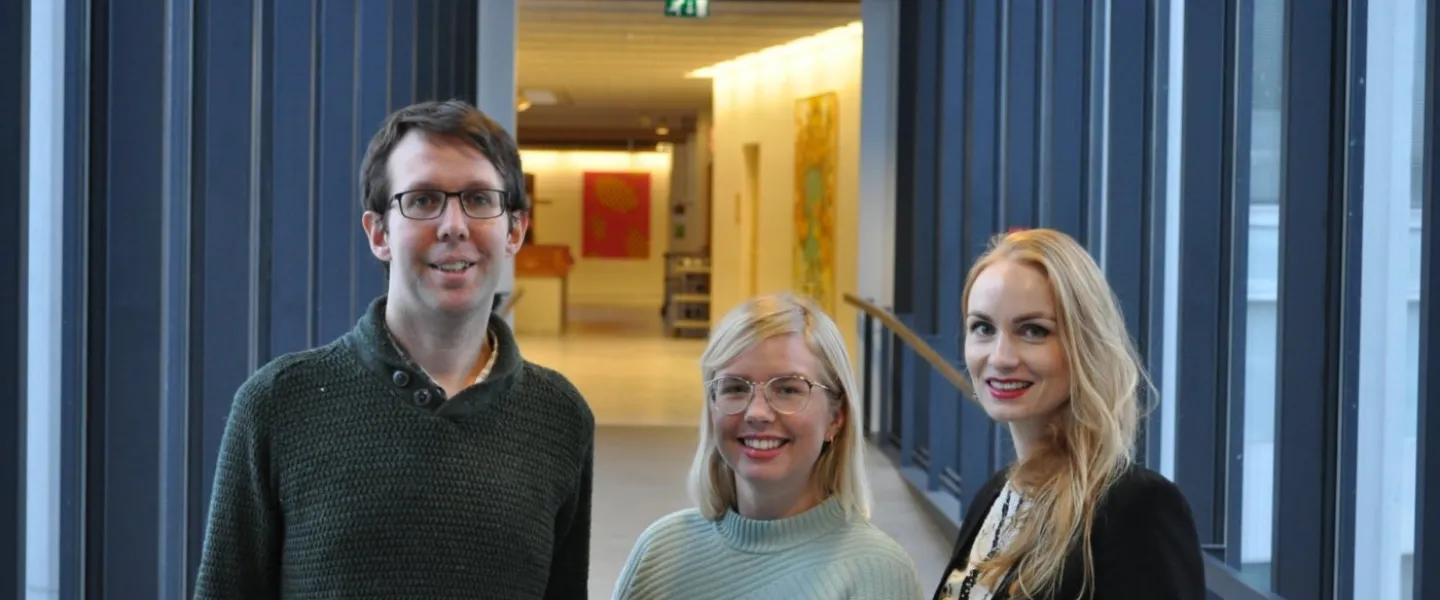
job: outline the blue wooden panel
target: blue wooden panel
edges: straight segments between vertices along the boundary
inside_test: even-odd
[[[172,50],[164,76],[170,90],[171,107],[164,116],[169,125],[166,137],[164,212],[167,218],[162,232],[165,237],[164,273],[168,284],[164,289],[163,359],[160,367],[165,390],[159,404],[159,419],[162,424],[160,456],[160,505],[163,518],[159,535],[159,585],[162,597],[188,596],[192,559],[198,552],[205,509],[187,511],[199,495],[192,467],[201,464],[189,458],[198,453],[192,444],[191,375],[191,330],[192,198],[196,196],[189,167],[190,161],[204,161],[203,147],[198,154],[193,146],[191,101],[195,70],[193,59],[194,36],[206,36],[206,28],[196,32],[193,25],[171,28]],[[198,16],[191,0],[169,0],[168,8],[176,23],[193,24]]]
[[[455,70],[459,27],[457,6],[461,3],[442,1],[438,7],[434,33],[436,46],[438,50],[434,58],[434,67],[436,71],[437,91],[437,99],[447,100],[456,98],[459,86]],[[477,50],[472,47],[472,52]]]
[[[106,11],[106,43],[99,53],[109,59],[95,65],[104,71],[104,114],[95,125],[100,147],[90,168],[97,174],[90,212],[92,230],[90,303],[92,387],[89,394],[91,428],[87,544],[91,552],[94,593],[115,598],[161,598],[157,532],[161,530],[160,486],[161,422],[155,413],[156,399],[161,397],[164,322],[162,288],[164,276],[163,191],[166,173],[161,132],[165,130],[165,48],[166,0],[140,0],[127,3],[124,10]]]
[[[414,102],[416,91],[416,74],[417,38],[416,32],[417,20],[417,0],[391,0],[390,63],[390,83],[391,87],[388,108],[391,113]]]
[[[913,119],[913,159],[909,169],[896,177],[913,177],[910,217],[913,223],[909,241],[914,253],[914,277],[910,283],[912,308],[909,325],[920,334],[927,335],[935,333],[936,237],[936,184],[940,174],[936,172],[937,133],[935,125],[939,112],[940,4],[935,0],[911,5],[916,21],[915,33],[913,104],[903,117]],[[930,474],[927,484],[931,490],[936,488],[936,453],[932,446],[932,406],[943,399],[932,386],[932,366],[907,348],[907,360],[913,360],[913,368],[907,379],[916,425],[908,434],[913,437],[914,456],[921,461]]]
[[[0,244],[0,289],[8,290],[0,296],[0,398],[13,398],[0,403],[0,473],[0,489],[9,491],[0,496],[0,594],[21,598],[26,596],[24,578],[26,543],[26,402],[27,287],[26,270],[28,235],[28,140],[24,125],[30,123],[25,109],[29,92],[28,69],[28,2],[0,3],[0,81],[11,82],[0,90],[0,186],[0,195],[13,223],[19,224]]]
[[[1086,57],[1087,97],[1085,103],[1087,111],[1087,133],[1086,138],[1087,152],[1084,158],[1085,178],[1088,200],[1085,207],[1086,211],[1083,221],[1086,228],[1079,241],[1096,257],[1100,257],[1105,208],[1103,167],[1106,159],[1105,149],[1104,122],[1106,116],[1105,83],[1109,67],[1105,54],[1105,42],[1109,29],[1107,14],[1108,2],[1097,0],[1090,3],[1084,16],[1088,33],[1086,45]]]
[[[1151,83],[1148,87],[1150,117],[1149,136],[1149,192],[1150,198],[1147,227],[1151,235],[1147,250],[1147,285],[1145,289],[1146,323],[1144,359],[1156,390],[1166,389],[1168,374],[1163,372],[1166,333],[1164,303],[1166,296],[1167,211],[1169,140],[1179,133],[1168,120],[1171,39],[1170,34],[1170,3],[1160,2],[1153,5],[1151,59]],[[1153,469],[1161,471],[1163,440],[1163,414],[1171,408],[1146,393],[1148,414],[1142,422],[1137,445],[1137,458]]]
[[[81,598],[87,581],[85,535],[99,528],[89,520],[89,480],[84,467],[91,448],[86,447],[91,421],[85,410],[90,389],[98,389],[99,378],[86,359],[91,341],[88,337],[91,280],[87,271],[91,216],[88,209],[91,174],[90,121],[96,83],[104,79],[92,75],[104,72],[103,45],[92,49],[89,1],[77,0],[64,4],[64,122],[63,195],[62,271],[60,377],[60,454],[59,559],[60,599],[71,600]]]
[[[1343,123],[1337,131],[1334,113],[1343,103],[1343,68],[1336,70],[1334,56],[1344,48],[1345,38],[1336,36],[1332,22],[1345,16],[1328,2],[1287,4],[1286,29],[1284,119],[1281,176],[1277,336],[1279,340],[1276,386],[1275,489],[1271,572],[1273,592],[1288,598],[1334,598],[1334,490],[1326,488],[1337,463],[1328,441],[1336,438],[1339,297],[1338,278],[1341,260],[1344,202],[1334,158],[1347,147]]]
[[[960,363],[964,319],[961,313],[961,294],[968,265],[964,261],[965,234],[964,221],[965,198],[964,175],[965,154],[967,99],[968,3],[963,0],[945,0],[939,14],[939,70],[940,106],[937,120],[938,140],[935,162],[938,180],[935,226],[938,232],[935,246],[936,348],[947,359]],[[956,479],[960,470],[959,404],[969,401],[932,367],[931,436],[934,459],[931,471],[933,480],[948,469]]]
[[[1226,71],[1228,11],[1224,3],[1186,2],[1183,7],[1184,53],[1183,60],[1184,94],[1180,125],[1182,129],[1181,220],[1179,298],[1177,357],[1178,370],[1170,381],[1175,390],[1176,434],[1176,465],[1174,478],[1192,506],[1201,544],[1224,544],[1224,449],[1217,441],[1217,432],[1223,431],[1223,389],[1220,379],[1223,348],[1220,337],[1224,275],[1223,255],[1225,224],[1230,198],[1225,179],[1225,163],[1231,151],[1226,139],[1229,78]]]
[[[1223,411],[1217,421],[1222,424],[1215,441],[1217,469],[1227,484],[1216,495],[1225,539],[1235,541],[1225,545],[1223,560],[1236,572],[1243,567],[1241,544],[1245,514],[1243,475],[1245,452],[1223,452],[1223,448],[1243,448],[1245,431],[1246,371],[1248,315],[1249,219],[1251,203],[1250,150],[1253,146],[1252,131],[1255,24],[1255,5],[1236,6],[1229,21],[1233,24],[1233,57],[1229,59],[1234,68],[1231,85],[1228,125],[1234,145],[1226,150],[1229,169],[1228,187],[1231,198],[1221,222],[1229,226],[1222,235],[1226,245],[1220,252],[1226,272],[1218,290],[1223,329],[1219,332],[1220,368],[1218,373]]]
[[[1440,128],[1440,12],[1433,7],[1426,13],[1424,75],[1423,79],[1425,101],[1423,173],[1420,330],[1419,335],[1419,364],[1416,510],[1413,596],[1418,599],[1440,596],[1440,525],[1440,306],[1437,302],[1440,285],[1440,202],[1440,138],[1436,133]]]
[[[1148,250],[1152,240],[1147,219],[1150,202],[1147,176],[1150,166],[1147,157],[1147,128],[1149,124],[1147,40],[1150,22],[1149,0],[1112,0],[1110,7],[1108,102],[1109,101],[1107,183],[1105,274],[1120,301],[1127,330],[1143,348],[1144,332],[1141,326],[1147,305],[1143,302]]]
[[[1331,209],[1336,211],[1337,229],[1331,232],[1330,244],[1341,247],[1342,260],[1331,267],[1331,277],[1339,280],[1339,301],[1342,311],[1332,344],[1338,347],[1336,397],[1330,409],[1333,435],[1327,435],[1324,444],[1333,456],[1333,476],[1324,479],[1325,493],[1335,500],[1332,510],[1334,529],[1331,539],[1334,573],[1332,591],[1338,600],[1354,599],[1356,534],[1357,454],[1359,435],[1360,375],[1361,270],[1366,261],[1362,257],[1365,146],[1346,141],[1365,138],[1366,91],[1367,37],[1371,33],[1368,23],[1368,0],[1352,0],[1347,11],[1352,35],[1341,48],[1350,67],[1344,74],[1345,96],[1342,102],[1350,124],[1348,128],[1332,132],[1331,149],[1337,154],[1344,154],[1343,163],[1335,167],[1343,172],[1343,188]]]
[[[258,353],[256,334],[259,306],[256,290],[258,280],[252,273],[260,240],[256,239],[261,196],[254,182],[258,166],[250,159],[259,142],[253,76],[254,9],[251,3],[211,2],[199,4],[194,110],[195,114],[194,233],[195,263],[189,280],[197,291],[190,311],[198,329],[191,332],[192,363],[190,395],[192,457],[200,459],[193,471],[198,478],[192,491],[193,505],[202,516],[208,507],[221,438],[235,391],[255,369]],[[185,581],[193,582],[204,530],[204,520],[194,523],[190,572]]]
[[[895,366],[899,384],[898,394],[900,398],[900,435],[899,454],[901,466],[913,466],[918,437],[916,431],[924,417],[915,410],[917,393],[914,384],[917,380],[917,373],[921,373],[923,368],[917,365],[919,358],[908,344],[901,341],[894,342]],[[903,323],[910,320],[907,315],[897,313],[896,317]]]
[[[903,117],[913,113],[916,105],[916,67],[918,24],[918,3],[901,3],[898,7],[898,57],[896,73],[896,132],[895,149],[896,155],[894,237],[893,309],[897,314],[912,312],[914,303],[914,280],[918,275],[915,263],[916,250],[912,240],[915,227],[914,210],[915,180],[902,166],[912,165],[915,161],[916,119]]]
[[[414,0],[416,7],[416,14],[414,31],[415,47],[414,59],[415,79],[414,102],[440,99],[436,64],[440,53],[438,44],[439,0]]]
[[[455,76],[456,85],[455,96],[473,104],[478,102],[477,78],[478,40],[478,2],[456,2],[456,38],[454,42]]]
[[[914,246],[915,276],[913,280],[912,312],[918,332],[933,333],[935,320],[936,236],[937,153],[938,147],[937,123],[938,112],[939,6],[938,2],[914,3],[917,22],[916,39],[914,104],[910,113],[900,117],[914,119],[914,153],[909,172],[901,172],[898,176],[914,177],[911,219],[915,222],[909,239]],[[920,399],[922,404],[928,403],[928,397]]]
[[[968,16],[969,41],[968,54],[970,79],[965,83],[969,92],[965,167],[964,244],[962,255],[966,271],[987,248],[990,240],[999,231],[998,222],[1000,199],[997,192],[999,186],[1000,92],[1000,49],[1003,43],[999,8],[995,2],[972,2]],[[971,400],[960,403],[957,416],[959,422],[958,467],[961,489],[960,501],[963,507],[968,507],[979,488],[988,478],[996,466],[992,440],[996,428],[986,412]]]
[[[392,51],[389,43],[391,0],[362,0],[359,4],[359,39],[366,41],[356,45],[356,122],[352,179],[357,179],[361,163],[370,138],[386,118],[391,87],[389,64]],[[354,247],[354,286],[350,316],[353,323],[367,307],[371,300],[385,292],[386,288],[382,266],[370,251],[368,240],[360,232],[361,215],[364,211],[358,188],[349,198],[352,211],[351,228]]]
[[[970,22],[970,59],[968,144],[966,169],[968,184],[965,214],[966,234],[964,262],[967,266],[974,263],[986,249],[992,236],[998,232],[999,204],[999,183],[998,172],[1000,105],[1000,17],[996,3],[976,2],[971,5]]]
[[[357,6],[350,0],[322,0],[319,21],[318,134],[316,149],[318,155],[317,230],[317,251],[315,277],[318,287],[315,307],[316,341],[325,343],[347,332],[353,325],[352,315],[355,236],[362,235],[355,213],[357,201],[355,157],[355,62]]]
[[[1088,197],[1085,166],[1088,114],[1086,86],[1086,16],[1090,0],[1049,0],[1046,4],[1051,33],[1050,46],[1049,96],[1047,103],[1050,117],[1049,122],[1048,171],[1040,174],[1048,179],[1046,194],[1039,199],[1048,208],[1037,217],[1038,224],[1065,232],[1078,240],[1084,239]]]
[[[268,194],[271,199],[269,248],[272,259],[269,265],[269,347],[264,349],[260,360],[264,361],[316,345],[317,292],[316,273],[318,204],[315,172],[317,151],[315,139],[317,108],[313,81],[317,73],[317,3],[277,1],[273,3],[272,49],[267,55],[266,77],[271,82],[267,101],[271,108],[271,130],[262,160],[268,175]]]
[[[1001,141],[1001,183],[1000,222],[1003,227],[1034,227],[1037,223],[1037,183],[1038,155],[1040,57],[1038,53],[1040,18],[1037,0],[1014,0],[1002,3],[1003,58],[1001,111],[1004,131]]]

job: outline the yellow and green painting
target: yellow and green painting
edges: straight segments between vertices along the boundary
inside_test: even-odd
[[[836,158],[838,150],[838,97],[833,91],[796,101],[795,194],[794,207],[796,242],[793,252],[793,283],[795,290],[814,298],[828,314],[834,315],[835,281],[834,277],[835,239]]]

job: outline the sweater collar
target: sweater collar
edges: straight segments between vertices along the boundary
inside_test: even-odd
[[[771,520],[750,519],[740,515],[732,509],[726,513],[716,525],[718,531],[727,544],[741,551],[764,554],[781,551],[807,543],[842,528],[848,524],[849,520],[838,497],[833,496],[808,510],[792,516]]]
[[[511,329],[500,315],[491,314],[487,331],[495,343],[494,364],[484,380],[468,387],[448,402],[442,388],[417,365],[409,360],[393,340],[385,324],[386,296],[382,295],[374,299],[346,338],[346,342],[356,353],[366,370],[386,381],[387,385],[403,393],[405,401],[416,408],[442,416],[471,414],[502,395],[519,381],[524,362]]]

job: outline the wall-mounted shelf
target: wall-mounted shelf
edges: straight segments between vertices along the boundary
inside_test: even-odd
[[[710,260],[708,255],[695,253],[666,253],[665,308],[664,312],[665,330],[671,337],[708,337],[710,323]]]

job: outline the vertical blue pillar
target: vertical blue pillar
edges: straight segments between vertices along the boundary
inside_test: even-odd
[[[1079,240],[1084,240],[1089,197],[1085,166],[1088,126],[1086,48],[1088,0],[1045,2],[1043,19],[1047,27],[1048,70],[1043,103],[1049,110],[1048,130],[1041,133],[1047,137],[1042,183],[1039,201],[1042,209],[1037,216],[1038,225],[1060,230]]]
[[[0,402],[0,489],[10,491],[0,496],[0,595],[25,597],[26,499],[27,392],[26,379],[27,280],[26,272],[29,218],[28,160],[29,147],[26,126],[29,122],[26,107],[29,93],[28,68],[29,23],[28,2],[19,1],[0,4],[0,81],[7,82],[0,90],[0,197],[8,198],[3,205],[13,206],[11,235],[0,241],[0,289],[8,290],[0,296],[0,398],[8,398]]]
[[[389,67],[392,55],[392,11],[400,7],[392,7],[392,0],[361,0],[358,5],[359,35],[355,46],[356,60],[354,156],[350,170],[350,181],[358,181],[359,169],[370,139],[389,113],[392,73]],[[360,190],[357,186],[348,201],[353,214],[349,221],[349,234],[354,246],[354,276],[350,320],[352,324],[368,306],[370,300],[386,291],[382,267],[370,251],[368,239],[362,234],[361,221],[363,213]]]
[[[167,110],[186,110],[183,103],[174,103],[166,84],[167,0],[144,0],[127,3],[124,9],[96,12],[99,32],[92,76],[100,103],[91,124],[92,148],[90,203],[89,360],[87,498],[87,583],[93,593],[120,598],[162,598],[161,572],[156,566],[163,520],[181,517],[163,514],[160,503],[162,423],[156,412],[157,400],[166,397],[161,385],[167,326],[163,292],[167,270],[164,260],[167,236],[164,192],[168,189],[165,140]],[[188,21],[174,26],[188,29]]]
[[[1437,299],[1440,289],[1440,218],[1440,137],[1437,133],[1440,128],[1440,11],[1431,3],[1423,27],[1425,48],[1423,90],[1424,97],[1422,174],[1423,180],[1422,214],[1421,285],[1419,364],[1416,507],[1413,597],[1418,598],[1435,597],[1440,590],[1440,304]]]
[[[263,36],[257,30],[256,8],[269,8],[257,2],[197,2],[196,11],[194,96],[191,102],[194,153],[188,166],[182,156],[171,157],[177,170],[189,166],[193,193],[187,197],[191,211],[188,272],[178,275],[172,288],[192,289],[188,323],[180,325],[188,334],[189,387],[180,400],[188,399],[190,475],[196,480],[190,491],[190,505],[194,507],[185,584],[193,584],[221,439],[235,391],[258,366],[262,332],[269,334],[261,319],[269,312],[269,301],[262,302],[259,293],[262,269],[269,269],[260,260],[262,218],[270,198],[260,192],[263,90],[253,85],[257,69],[263,69]],[[175,248],[186,248],[175,231]]]
[[[968,159],[965,165],[965,182],[962,260],[966,270],[983,254],[993,236],[1000,232],[1001,125],[1001,60],[1002,34],[1000,8],[997,3],[980,2],[971,4],[968,26],[969,78],[967,82],[969,118],[966,137],[963,142]],[[998,430],[983,410],[968,401],[960,407],[959,472],[962,484],[961,503],[967,506],[992,471],[1001,454],[992,441]]]
[[[414,2],[416,8],[414,26],[415,49],[414,58],[415,80],[414,101],[418,102],[439,99],[436,65],[440,52],[438,44],[439,0],[409,0]]]
[[[963,285],[968,265],[963,262],[964,235],[965,179],[967,118],[968,3],[963,0],[944,0],[935,21],[939,38],[937,47],[938,109],[934,115],[937,134],[935,158],[931,164],[936,173],[936,200],[934,226],[937,232],[934,249],[935,273],[935,331],[936,349],[946,360],[963,368],[961,345],[965,317],[961,313]],[[946,485],[954,493],[973,487],[967,479],[954,480],[949,474],[961,472],[968,455],[959,450],[966,444],[954,434],[960,429],[961,415],[969,401],[935,370],[930,368],[932,394],[930,432],[933,459],[931,472],[941,485]]]
[[[318,95],[314,83],[318,73],[318,2],[295,2],[270,0],[271,9],[266,15],[269,45],[263,74],[270,129],[260,158],[267,177],[261,180],[271,201],[268,217],[269,241],[269,328],[268,347],[263,349],[262,362],[318,344],[317,222],[319,208],[316,191]]]
[[[1355,139],[1364,139],[1363,114],[1348,114],[1346,77],[1352,73],[1346,50],[1351,40],[1364,47],[1365,28],[1335,27],[1335,23],[1350,23],[1344,2],[1295,2],[1286,5],[1281,181],[1277,326],[1279,363],[1276,367],[1274,488],[1271,590],[1286,598],[1336,598],[1336,524],[1341,515],[1336,512],[1335,474],[1339,471],[1340,382],[1354,376],[1341,374],[1347,359],[1341,356],[1341,303],[1344,263],[1361,264],[1358,256],[1344,253],[1348,216],[1343,182],[1362,177],[1358,167],[1348,173],[1343,159]]]
[[[417,6],[424,0],[392,0],[390,43],[390,92],[388,110],[392,112],[414,102],[416,97],[417,50],[416,46],[417,34]]]
[[[354,302],[355,237],[361,234],[356,212],[359,201],[356,182],[356,121],[355,117],[357,4],[351,0],[320,0],[318,27],[319,51],[319,68],[315,82],[318,93],[318,135],[316,139],[317,169],[316,217],[317,253],[314,273],[317,288],[315,342],[325,343],[345,333],[353,326]]]
[[[1107,128],[1108,158],[1105,162],[1106,178],[1104,260],[1105,273],[1120,302],[1126,327],[1143,352],[1145,313],[1148,306],[1144,298],[1149,250],[1158,241],[1150,236],[1148,213],[1152,204],[1148,182],[1150,167],[1147,134],[1151,125],[1149,96],[1151,88],[1150,71],[1152,17],[1148,0],[1110,0]]]
[[[970,59],[969,100],[970,122],[966,143],[969,162],[966,167],[968,188],[966,195],[964,264],[971,265],[982,255],[999,226],[999,172],[1000,100],[1000,18],[998,4],[988,2],[978,2],[971,5],[970,22]]]
[[[1001,3],[1003,41],[1001,45],[1003,65],[1000,109],[1004,131],[1001,140],[1001,227],[1035,227],[1037,220],[1037,191],[1039,103],[1040,57],[1038,53],[1039,45],[1040,14],[1037,0],[1013,0]]]
[[[167,20],[158,34],[165,36],[169,60],[162,75],[167,93],[162,117],[167,129],[155,133],[161,139],[165,185],[161,192],[163,265],[160,375],[163,394],[155,412],[161,427],[159,454],[159,485],[157,502],[164,517],[157,532],[159,593],[163,598],[189,595],[194,558],[198,551],[196,536],[206,511],[195,503],[201,494],[193,473],[205,463],[191,459],[199,453],[191,434],[203,410],[191,410],[192,388],[201,382],[191,374],[197,367],[191,354],[204,349],[192,347],[191,331],[193,268],[204,259],[195,257],[192,242],[204,232],[195,232],[195,215],[204,213],[192,206],[192,198],[204,195],[203,182],[192,179],[192,167],[198,162],[203,166],[206,157],[203,139],[197,145],[194,103],[197,74],[202,86],[205,74],[196,70],[196,43],[209,39],[208,11],[197,12],[192,0],[166,0]],[[212,51],[202,47],[201,57]]]

